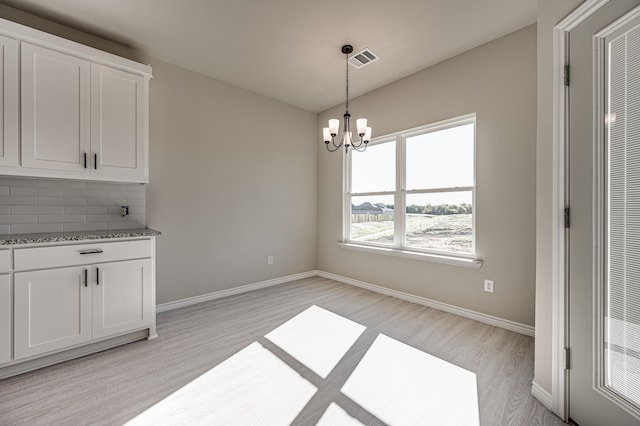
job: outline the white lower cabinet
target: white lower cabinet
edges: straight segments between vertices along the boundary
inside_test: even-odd
[[[0,377],[5,366],[24,362],[28,362],[71,349],[77,349],[91,343],[107,341],[111,338],[147,330],[149,339],[155,337],[155,239],[137,239],[117,242],[93,241],[89,243],[21,247],[13,249],[13,292],[10,274],[2,275],[3,263],[10,263],[9,252],[5,253],[0,250]]]
[[[15,273],[14,280],[15,287],[14,304],[15,311],[14,322],[15,337],[14,351],[16,360],[88,342],[91,338],[91,286],[85,285],[84,276],[87,269],[82,267],[69,267],[56,269]]]
[[[101,338],[135,329],[143,328],[150,325],[153,316],[151,301],[152,293],[151,276],[151,259],[101,264],[94,267],[95,281],[93,288],[93,338]]]
[[[0,275],[0,365],[4,364],[11,361],[12,349],[12,335],[11,331],[12,319],[12,315],[11,278],[9,274]]]

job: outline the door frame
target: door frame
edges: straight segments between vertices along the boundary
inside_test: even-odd
[[[568,417],[568,385],[566,365],[567,334],[568,323],[567,294],[568,290],[567,269],[568,246],[567,241],[568,231],[565,227],[565,208],[569,207],[568,202],[568,134],[569,124],[568,120],[569,106],[568,88],[565,84],[565,67],[568,63],[569,32],[609,2],[609,0],[587,0],[578,7],[553,28],[553,104],[552,187],[552,328],[551,332],[552,348],[552,381],[551,398],[546,398],[553,412],[566,421]]]
[[[552,240],[552,392],[547,401],[551,406],[551,410],[564,420],[568,420],[568,373],[567,367],[568,327],[568,285],[568,230],[565,226],[565,208],[569,206],[568,180],[569,108],[569,87],[565,85],[565,67],[569,62],[569,32],[609,2],[609,0],[587,0],[554,27],[553,38],[554,55],[553,68],[553,109]],[[602,177],[599,167],[602,163],[601,144],[602,122],[595,118],[593,139],[594,159],[593,197],[594,215],[592,229],[594,237],[593,259],[597,260],[593,266],[593,283],[594,287],[593,308],[602,315],[602,296],[599,289],[602,284],[602,266],[599,261],[603,258],[602,208],[603,204]],[[601,375],[601,351],[602,327],[597,323],[598,319],[594,317],[594,328],[593,356],[597,363],[592,379],[594,390],[615,403],[628,412],[637,414],[637,408],[632,407],[606,389],[600,381]],[[599,76],[594,83],[594,103],[596,107],[594,114],[602,113],[603,101],[601,93],[602,85],[602,55],[594,57],[594,75]],[[636,7],[625,16],[598,32],[593,47],[602,50],[604,46],[604,36],[638,15]]]

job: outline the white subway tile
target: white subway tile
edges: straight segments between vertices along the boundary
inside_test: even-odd
[[[68,223],[63,224],[63,231],[92,231],[107,230],[107,224],[103,222],[96,222],[94,223]]]
[[[26,196],[0,196],[0,205],[37,205],[37,197],[33,196],[34,197]]]
[[[65,188],[63,196],[68,197],[84,197],[101,198],[105,198],[107,195],[107,191],[102,190],[88,189],[69,189]]]
[[[64,206],[64,214],[107,214],[108,207],[104,206]]]
[[[0,225],[0,234],[9,234],[10,232],[10,225]]]
[[[96,198],[86,198],[86,206],[117,206],[126,205],[126,199]]]
[[[57,180],[37,179],[37,186],[43,188],[66,188],[85,189],[85,181],[65,180]]]
[[[48,188],[26,187],[13,187],[13,185],[10,189],[10,194],[18,196],[22,195],[29,196],[47,196],[54,197],[63,195],[63,190],[60,188]]]
[[[9,214],[7,215],[0,215],[0,224],[20,224],[33,223],[33,224],[37,223],[37,215],[13,215]]]
[[[0,186],[0,195],[9,195],[10,189],[10,187],[8,186]]]
[[[132,222],[108,222],[107,225],[109,230],[125,229],[144,228],[144,224]]]
[[[127,199],[129,200],[125,200],[125,202],[123,205],[135,206],[140,207],[144,207],[146,203],[145,199]]]
[[[85,222],[85,215],[67,215],[61,214],[63,215],[38,215],[38,223],[81,223]]]
[[[0,180],[0,186],[8,186],[13,187],[22,186],[31,187],[35,187],[37,182],[36,179],[20,178],[6,177],[2,177]]]
[[[37,205],[57,205],[61,206],[74,205],[85,205],[85,198],[81,197],[77,197],[73,198],[69,197],[37,197]]]
[[[11,213],[24,215],[25,214],[64,214],[64,207],[60,206],[28,206],[12,205],[11,208]]]
[[[87,214],[86,217],[86,221],[87,223],[94,222],[120,222],[128,220],[124,217],[123,217],[118,214],[114,214],[98,215]]]
[[[10,227],[10,233],[14,234],[31,233],[61,232],[63,231],[63,224],[11,224]]]
[[[146,184],[129,184],[126,186],[126,190],[129,192],[145,192],[146,190]]]
[[[93,182],[86,182],[86,189],[97,190],[114,191],[118,191],[125,189],[127,184],[121,183],[115,183]]]

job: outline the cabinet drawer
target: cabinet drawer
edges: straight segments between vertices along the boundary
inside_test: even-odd
[[[5,250],[0,250],[0,273],[5,272],[10,272],[11,268],[11,263],[10,259],[11,257],[9,248]]]
[[[109,242],[102,242],[71,245],[27,248],[14,250],[14,256],[15,270],[23,270],[53,268],[67,266],[99,263],[130,259],[145,258],[151,257],[151,245],[150,240],[135,240],[133,241]]]

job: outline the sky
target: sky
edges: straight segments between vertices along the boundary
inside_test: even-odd
[[[462,125],[406,138],[406,190],[416,190],[449,187],[474,186],[474,124]],[[395,191],[396,167],[396,143],[394,139],[369,146],[365,152],[352,151],[352,193]],[[420,194],[407,194],[407,205],[448,204],[472,203],[472,195],[470,191],[459,192]],[[365,201],[393,204],[393,196],[368,196]],[[360,197],[354,198],[353,205],[365,200]]]

